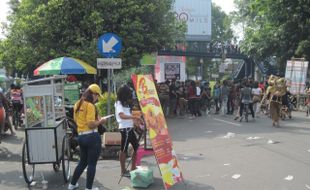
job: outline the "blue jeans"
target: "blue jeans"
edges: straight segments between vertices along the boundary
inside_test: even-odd
[[[86,188],[91,189],[92,189],[92,187],[96,171],[96,167],[98,159],[100,155],[101,149],[101,138],[99,134],[100,133],[95,132],[94,133],[82,135],[78,136],[78,141],[80,148],[80,160],[74,172],[72,179],[71,184],[74,185],[76,184],[79,178],[87,166],[88,166],[87,173],[87,177]]]

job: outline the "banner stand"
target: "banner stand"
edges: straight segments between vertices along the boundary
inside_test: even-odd
[[[152,145],[159,170],[161,174],[164,186],[166,190],[170,189],[174,185],[183,181],[183,177],[179,167],[175,152],[172,145],[172,140],[169,134],[167,125],[158,96],[156,90],[152,75],[132,75],[131,77],[133,82],[143,116],[145,123]]]

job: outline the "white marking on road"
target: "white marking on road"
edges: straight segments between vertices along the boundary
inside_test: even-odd
[[[254,137],[248,137],[247,140],[257,140],[262,138],[260,137],[256,137],[258,136]]]
[[[232,122],[220,119],[214,118],[213,117],[214,120],[228,124],[240,127],[241,126],[243,125]]]
[[[226,139],[227,139],[235,137],[235,133],[229,132],[224,136],[222,137]]]
[[[232,164],[228,163],[225,163],[224,166],[230,166]]]
[[[289,175],[285,178],[284,179],[288,181],[294,180],[293,179],[294,177],[290,175]]]
[[[310,149],[308,149],[308,152],[310,152]]]
[[[231,177],[234,179],[237,179],[241,177],[241,175],[239,174],[235,174]]]
[[[305,187],[308,189],[310,189],[310,186],[306,184],[305,183]]]

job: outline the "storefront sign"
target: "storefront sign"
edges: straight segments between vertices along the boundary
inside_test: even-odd
[[[158,96],[156,92],[155,86],[151,75],[132,75],[132,80],[134,84],[136,92],[146,125],[155,155],[158,164],[161,172],[165,188],[166,189],[170,188],[177,183],[183,181],[182,173],[181,173],[175,153],[172,147],[172,140],[169,135],[167,125]]]

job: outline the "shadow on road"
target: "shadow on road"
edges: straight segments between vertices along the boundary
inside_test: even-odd
[[[2,143],[13,144],[15,145],[22,144],[23,140],[23,138],[17,136],[13,136],[9,134],[5,133],[3,138],[1,139]]]
[[[19,154],[13,153],[5,147],[1,147],[1,144],[0,146],[0,161],[11,162],[21,162],[22,159],[21,154],[21,153]]]

